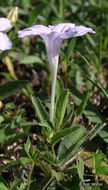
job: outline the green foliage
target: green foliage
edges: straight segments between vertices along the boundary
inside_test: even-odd
[[[5,105],[6,110],[16,109],[15,108],[15,106],[13,102],[10,102]]]
[[[0,172],[1,172],[6,169],[9,168],[14,167],[12,166],[17,166],[21,163],[18,161],[9,161],[8,163],[3,165],[4,166],[0,166]]]
[[[81,139],[83,139],[84,136],[85,138],[86,131],[84,126],[81,126],[79,129],[79,127],[75,129],[78,129],[72,132],[66,136],[65,137],[61,143],[58,150],[58,157],[60,160],[62,165],[64,163],[73,157],[74,151],[76,151],[79,143]],[[73,149],[73,153],[72,151]]]
[[[2,116],[0,116],[0,122],[1,124],[4,120],[4,117]]]
[[[7,183],[3,177],[2,176],[1,174],[0,177],[0,188],[3,190],[8,190],[9,188]]]
[[[38,153],[36,150],[33,146],[31,146],[29,138],[27,140],[26,144],[24,145],[25,150],[29,158],[30,158],[30,160],[33,162],[36,163],[38,158]],[[23,161],[25,161],[23,160]],[[24,162],[23,163],[24,163]]]
[[[1,17],[7,17],[9,11],[16,6],[19,8],[19,15],[18,20],[12,30],[8,32],[9,37],[13,45],[11,50],[4,52],[0,51],[0,104],[0,190],[27,190],[28,180],[30,180],[30,190],[40,190],[44,189],[51,190],[61,189],[68,190],[79,190],[80,183],[94,182],[102,183],[101,187],[94,186],[80,188],[87,190],[92,190],[107,189],[108,183],[108,130],[108,119],[107,115],[108,109],[108,90],[107,77],[108,73],[107,69],[108,57],[107,48],[108,50],[108,0],[102,0],[96,1],[92,0],[88,1],[84,0],[72,0],[68,1],[64,0],[36,0],[27,0],[7,1],[5,0],[0,2],[0,13]],[[55,119],[53,124],[49,119],[50,101],[50,69],[47,63],[45,47],[42,39],[34,36],[22,40],[17,37],[16,32],[22,29],[36,24],[53,25],[61,22],[74,23],[77,25],[82,25],[93,28],[96,32],[96,36],[88,34],[83,37],[73,38],[69,40],[64,40],[61,46],[60,60],[56,85]],[[9,68],[4,62],[4,56],[9,56],[18,79],[14,81]]]
[[[51,170],[51,172],[52,176],[56,178],[57,181],[60,181],[64,179],[64,174],[61,172],[56,172],[55,170]]]
[[[81,115],[85,109],[85,107],[87,103],[87,101],[89,97],[89,92],[87,92],[84,97],[82,101],[78,107],[77,112],[76,110],[77,115]]]
[[[12,81],[8,82],[2,85],[0,85],[0,99],[3,99],[8,97],[16,93],[20,90],[26,86],[27,82],[28,81]]]
[[[40,121],[47,120],[49,120],[49,118],[48,114],[44,108],[40,100],[38,99],[40,98],[36,98],[32,96],[31,95],[31,100],[33,104],[35,111],[37,114]]]
[[[58,100],[64,89],[64,86],[62,80],[59,78],[57,78],[56,85],[56,104]]]
[[[22,180],[17,178],[13,181],[13,182],[10,188],[10,190],[14,190],[17,186],[21,184]]]
[[[31,27],[35,21],[37,17],[43,10],[44,9],[46,8],[47,4],[46,2],[44,3],[45,2],[41,3],[38,5],[36,7],[30,14],[29,19],[29,23]]]
[[[97,150],[96,153],[93,154],[94,170],[95,169],[96,174],[104,174],[108,175],[108,166],[102,166],[102,162],[105,157],[106,156]]]
[[[92,102],[88,101],[84,110],[82,110],[83,112],[88,118],[91,122],[96,123],[101,123],[104,118],[103,117],[98,110],[96,106],[91,103]],[[80,93],[77,89],[72,86],[74,85],[70,86],[70,89],[72,93],[72,97],[74,97],[76,104],[81,106],[83,109],[82,105],[83,107],[85,100],[87,100],[86,98],[88,97],[85,96],[83,101],[83,94]]]
[[[80,160],[77,165],[78,174],[81,181],[83,182],[84,180],[83,176],[84,174],[84,164],[82,160]]]
[[[27,56],[23,58],[20,62],[20,64],[29,64],[38,63],[42,64],[42,60],[38,57],[34,56]]]
[[[47,161],[53,165],[56,166],[57,162],[57,159],[55,155],[50,152],[46,151],[42,153],[42,159],[46,160]]]
[[[65,91],[64,89],[61,95],[61,97],[60,95],[56,104],[56,110],[55,117],[57,129],[59,129],[59,128],[62,123],[66,109],[66,108],[68,101],[69,95],[69,91],[65,89]]]
[[[51,138],[51,144],[54,144],[63,137],[72,132],[77,130],[79,127],[77,126],[73,126],[75,127],[68,128],[61,130],[59,132],[55,132],[57,133]]]

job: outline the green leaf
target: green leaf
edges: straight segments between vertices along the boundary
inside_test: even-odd
[[[1,181],[0,184],[0,189],[3,190],[9,190]]]
[[[62,23],[64,21],[65,11],[65,0],[61,0],[63,1],[59,0],[60,6],[59,4],[60,9],[59,13],[58,16],[59,14],[61,21],[62,19]]]
[[[25,121],[23,121],[19,123],[18,126],[22,127],[31,126],[38,126],[40,124],[37,122]]]
[[[57,78],[56,85],[56,102],[57,102],[60,96],[64,90],[64,86],[62,80],[59,78]]]
[[[44,10],[47,5],[47,3],[42,3],[36,6],[36,7],[31,13],[29,17],[29,25],[32,26],[35,21],[37,17],[43,10],[43,8]]]
[[[57,160],[56,156],[51,153],[52,152],[44,151],[46,152],[42,155],[42,159],[46,160],[47,161],[55,166],[57,164]]]
[[[26,144],[24,144],[24,147],[26,152],[28,156],[30,156],[29,153],[30,148],[31,144],[30,146],[30,141],[28,137]]]
[[[65,89],[60,96],[57,102],[56,107],[56,112],[55,114],[56,126],[58,130],[59,128],[62,123],[66,109],[67,104],[68,102],[69,94],[69,90]]]
[[[31,1],[29,0],[22,0],[22,1],[24,8],[30,8],[31,6]]]
[[[82,100],[82,101],[78,107],[76,112],[78,116],[79,115],[83,115],[82,114],[85,109],[89,96],[89,91],[87,91],[87,92],[84,96]]]
[[[20,157],[20,160],[23,166],[24,165],[31,163],[31,160],[29,158],[25,157]]]
[[[36,113],[40,121],[46,120],[50,120],[48,114],[44,108],[39,98],[34,98],[36,97],[31,96],[31,100],[34,107]]]
[[[84,84],[82,76],[80,72],[78,71],[76,71],[76,86],[78,90],[80,86],[84,86]]]
[[[25,190],[27,187],[27,182],[23,182],[22,184],[21,182],[20,188],[17,190]]]
[[[71,158],[76,156],[78,153],[79,152],[84,149],[84,148],[87,144],[90,141],[95,137],[104,126],[105,125],[99,124],[95,125],[97,126],[93,126],[95,127],[91,129],[88,133],[86,132],[84,127],[83,126],[81,127],[82,131],[81,133],[78,134],[80,135],[76,134],[76,137],[74,133],[73,135],[70,139],[68,138],[67,137],[67,141],[68,142],[64,141],[66,139],[64,138],[63,142],[64,140],[62,147],[60,147],[60,151],[58,151],[59,155],[58,156],[60,155],[60,161],[61,161],[60,165],[64,164],[66,162],[71,159]],[[71,146],[71,139],[73,142]],[[79,140],[78,138],[77,136],[79,136]],[[76,140],[76,144],[74,144],[73,143],[75,143]]]
[[[67,156],[70,152],[70,150],[71,146],[73,151],[74,149],[74,148],[78,142],[82,139],[83,139],[83,138],[87,132],[86,131],[84,126],[80,126],[82,127],[77,127],[75,131],[73,131],[69,134],[65,136],[63,140],[61,142],[59,146],[58,153],[57,157],[61,160],[65,158],[67,158]]]
[[[8,163],[1,166],[0,167],[0,172],[1,172],[6,169],[16,166],[20,164],[20,161],[18,160],[16,161],[9,161]]]
[[[96,45],[95,41],[94,41],[92,36],[89,34],[88,34],[85,36],[92,47],[94,48]]]
[[[77,38],[73,38],[71,39],[66,52],[66,57],[70,58],[70,56],[72,56],[74,48],[75,47]]]
[[[7,183],[3,177],[2,176],[1,174],[0,176],[0,190],[9,190],[9,188]]]
[[[95,81],[93,78],[93,80],[84,72],[80,70],[82,69],[80,69],[73,63],[71,62],[73,61],[71,61],[63,55],[63,52],[62,55],[63,59],[77,71],[79,71],[82,75],[83,76],[89,81],[92,83],[90,84],[93,84],[95,86],[104,93],[105,97],[108,98],[108,94],[106,90],[105,91],[105,87],[104,89],[101,83],[100,85],[100,83],[97,79],[96,77]],[[98,85],[98,83],[99,83],[99,84]]]
[[[4,121],[4,117],[2,116],[0,116],[0,124]]]
[[[108,125],[107,125],[103,128],[105,129],[103,129],[99,132],[99,136],[107,143],[108,143]]]
[[[38,153],[34,147],[32,146],[30,141],[28,137],[26,144],[24,144],[24,147],[26,152],[28,156],[32,162],[36,163],[38,158]]]
[[[54,171],[56,170],[51,170],[51,175],[56,178],[57,181],[60,181],[64,179],[64,175],[61,171],[59,172]]]
[[[5,104],[5,109],[8,110],[15,109],[15,104],[12,102],[8,102],[10,103]]]
[[[67,115],[64,119],[60,127],[60,129],[63,129],[71,119],[73,114],[73,110],[74,112],[73,108],[74,107],[72,107]]]
[[[4,123],[0,124],[0,143],[4,143],[2,142],[6,143],[9,142],[9,145],[11,143],[17,138],[21,137],[20,134],[24,134],[25,133],[26,135],[26,129],[28,133],[28,129],[27,126],[24,130],[20,129],[20,130],[17,134],[15,131],[16,128],[20,126],[19,122],[23,121],[22,120],[21,115],[20,115],[15,118],[14,119],[12,122],[8,123]]]
[[[15,190],[15,188],[21,184],[22,180],[23,179],[20,179],[16,178],[13,182],[9,190]]]
[[[36,149],[32,146],[31,147],[29,151],[29,154],[34,163],[37,163],[38,155],[39,155]]]
[[[19,127],[16,123],[12,122],[13,123],[7,123],[9,124],[3,123],[5,124],[0,125],[0,143],[5,143],[5,145],[8,144],[6,145],[10,145],[14,143],[17,139],[22,138],[22,136],[24,136],[28,135],[28,132],[30,128],[28,125],[26,128],[22,129],[20,129],[18,133],[15,132],[15,128],[18,126]]]
[[[54,127],[51,121],[47,120],[44,120],[40,123],[38,124],[43,127],[42,128],[42,129],[47,141],[50,142],[51,139],[54,133]]]
[[[41,126],[45,127],[49,129],[54,129],[54,127],[51,121],[49,120],[42,120],[42,122],[38,124]]]
[[[93,159],[95,172],[98,174],[101,174],[108,175],[108,167],[106,166],[102,166],[102,161],[105,157],[106,156],[97,150],[96,153],[93,154]]]
[[[2,124],[4,125],[0,125],[0,143],[2,143],[10,137],[12,133],[12,130],[10,126],[12,124]]]
[[[51,144],[54,144],[63,137],[72,132],[76,131],[79,127],[80,126],[73,126],[75,127],[68,128],[61,130],[59,132],[55,132],[57,133],[51,138]]]
[[[29,84],[27,84],[26,87],[28,91],[29,94],[34,95],[34,92]]]
[[[83,176],[84,174],[84,164],[82,160],[80,160],[77,165],[78,174],[80,179],[81,179],[82,182],[84,182]]]
[[[15,59],[18,58],[22,59],[26,56],[23,52],[11,51],[10,53],[9,51],[9,56]]]
[[[44,108],[40,100],[38,99],[40,98],[35,98],[32,96],[31,95],[31,100],[33,104],[35,111],[36,112],[38,117],[41,122],[41,123],[38,124],[44,128],[42,128],[43,130],[47,141],[50,142],[50,140],[53,135],[53,131],[54,127],[49,118],[49,116],[45,109]]]
[[[3,71],[1,74],[0,72],[1,75],[5,77],[5,78],[9,80],[13,80],[13,78],[10,74],[5,72],[5,74]]]
[[[18,80],[14,81],[6,82],[5,84],[1,85],[0,86],[0,98],[4,98],[3,99],[8,97],[16,93],[20,90],[25,87],[28,82],[23,80]]]
[[[29,56],[25,56],[20,62],[20,64],[27,64],[40,63],[42,64],[42,60],[38,57],[30,55]]]
[[[102,123],[103,119],[104,119],[102,115],[100,113],[95,105],[94,105],[89,101],[88,101],[84,111],[83,112],[88,118],[88,119],[94,123]],[[78,105],[80,105],[83,98],[83,94],[82,94],[72,85],[70,85],[70,90],[71,94],[75,101],[76,105],[80,106]]]

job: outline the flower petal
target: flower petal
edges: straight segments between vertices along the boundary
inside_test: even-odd
[[[43,25],[35,25],[31,27],[30,27],[32,31],[38,33],[36,34],[46,33],[44,34],[48,34],[52,31],[51,30],[50,28]]]
[[[93,31],[93,29],[82,26],[77,26],[76,25],[75,30],[77,33],[73,36],[80,36],[84,35],[89,32],[90,33],[95,33],[97,32]]]
[[[18,32],[18,37],[22,38],[27,36],[31,36],[35,34],[30,30],[26,29],[23,30]]]
[[[61,32],[60,37],[60,38],[64,39],[68,39],[68,38],[80,36],[84,35],[89,32],[90,33],[97,33],[94,31],[90,28],[89,28],[82,26],[77,26],[73,28],[71,28],[62,34]]]
[[[0,50],[6,50],[11,49],[12,45],[11,41],[10,40],[7,35],[8,34],[5,34],[1,32],[0,33]]]
[[[75,24],[69,23],[60,23],[62,24],[58,24],[53,26],[49,25],[49,27],[54,33],[54,31],[60,33],[58,32],[63,33],[72,28],[75,27]]]
[[[0,18],[0,30],[1,32],[9,29],[12,27],[10,23],[10,22],[11,21],[6,18]]]
[[[42,25],[35,25],[31,27],[30,27],[18,32],[18,36],[22,38],[26,36],[37,35],[45,34],[46,35],[50,33],[51,31],[52,30],[47,27]]]

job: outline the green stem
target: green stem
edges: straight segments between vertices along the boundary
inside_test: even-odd
[[[30,182],[32,173],[34,167],[34,163],[32,162],[31,168],[30,171],[27,182],[27,190],[29,190],[30,186]]]
[[[53,154],[55,155],[53,156],[56,156],[55,152],[54,147],[55,144],[51,146]]]
[[[52,72],[52,81],[51,94],[51,102],[50,115],[50,121],[53,122],[54,116],[54,107],[55,97],[56,83],[57,69],[57,67],[55,67]]]
[[[51,182],[54,178],[55,177],[51,177],[44,187],[43,186],[42,190],[45,190],[47,187]]]

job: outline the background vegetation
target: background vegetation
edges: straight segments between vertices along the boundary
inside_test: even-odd
[[[40,189],[55,190],[70,189],[75,190],[79,189],[92,190],[108,189],[108,97],[108,86],[107,82],[108,72],[108,4],[107,0],[45,0],[13,0],[7,1],[5,0],[0,2],[0,17],[7,17],[9,12],[13,7],[17,6],[19,10],[19,16],[16,23],[8,35],[13,44],[12,49],[4,52],[0,52],[0,130],[0,190],[22,190],[29,189],[30,184],[30,190]],[[96,35],[86,34],[85,36],[66,40],[62,43],[60,55],[56,93],[56,103],[55,107],[56,113],[56,124],[59,128],[52,138],[49,134],[54,130],[48,116],[50,101],[50,81],[51,81],[49,64],[47,60],[45,46],[43,41],[39,36],[34,36],[21,39],[17,38],[17,31],[35,24],[52,25],[62,22],[68,22],[90,27],[96,31]],[[88,188],[86,184],[90,184]]]

